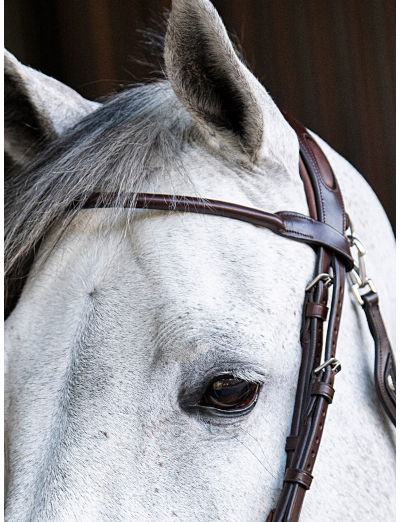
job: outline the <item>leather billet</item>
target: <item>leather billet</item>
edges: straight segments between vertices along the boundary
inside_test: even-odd
[[[388,339],[382,317],[380,312],[378,294],[371,291],[361,297],[364,302],[363,306],[367,319],[370,330],[375,342],[375,367],[374,371],[375,377],[375,387],[379,398],[393,424],[396,425],[396,370],[394,357],[390,343]]]

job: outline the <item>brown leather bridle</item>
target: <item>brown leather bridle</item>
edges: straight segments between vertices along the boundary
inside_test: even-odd
[[[371,280],[367,278],[364,270],[362,245],[354,236],[350,221],[346,213],[338,183],[322,150],[304,127],[288,115],[283,114],[297,134],[300,146],[300,175],[304,185],[310,217],[292,212],[278,212],[274,214],[230,203],[191,197],[154,194],[124,194],[120,205],[121,193],[96,193],[78,198],[70,208],[112,208],[116,206],[209,214],[232,218],[268,228],[278,235],[309,244],[317,254],[314,280],[306,288],[300,337],[302,349],[302,355],[291,428],[286,444],[287,460],[282,490],[277,506],[268,517],[267,522],[298,522],[304,497],[313,480],[312,473],[322,436],[327,410],[333,399],[335,374],[340,370],[340,364],[335,356],[345,288],[345,273],[349,272],[354,291],[365,312],[370,330],[375,342],[375,385],[379,398],[391,421],[395,424],[396,387],[395,360],[379,309],[378,296]],[[350,246],[356,246],[359,254],[359,263],[355,264]],[[323,324],[327,321],[324,354],[323,349]],[[370,290],[362,296],[358,290],[366,287]],[[329,288],[331,287],[330,310],[328,315]],[[345,235],[350,225],[350,234]]]

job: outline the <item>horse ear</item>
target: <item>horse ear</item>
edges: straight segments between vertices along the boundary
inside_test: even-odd
[[[4,60],[5,72],[4,88],[5,92],[5,150],[15,162],[22,165],[29,162],[42,148],[75,124],[88,114],[98,108],[99,104],[84,99],[77,92],[54,79],[26,66],[22,65],[10,52],[6,51]]]
[[[198,127],[210,138],[216,138],[219,146],[223,144],[255,163],[263,154],[263,149],[268,146],[269,151],[283,148],[276,138],[282,138],[282,132],[290,134],[293,141],[293,133],[276,106],[263,87],[237,56],[221,19],[209,0],[172,0],[172,7],[166,37],[164,54],[168,78],[177,96],[196,122]],[[275,138],[270,130],[275,128]],[[264,124],[268,118],[268,128]]]

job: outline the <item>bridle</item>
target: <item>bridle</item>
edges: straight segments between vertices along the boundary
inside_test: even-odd
[[[97,193],[78,197],[71,207],[76,209],[125,207],[209,214],[231,218],[268,228],[280,236],[306,243],[314,249],[317,255],[314,280],[306,287],[300,336],[302,354],[290,434],[286,441],[287,462],[282,491],[276,507],[268,517],[267,522],[298,522],[304,497],[313,479],[312,474],[322,435],[328,407],[334,396],[334,377],[340,370],[340,363],[336,357],[336,348],[343,303],[346,271],[357,299],[365,312],[370,330],[375,342],[375,385],[378,396],[391,421],[395,424],[396,397],[395,360],[380,312],[377,293],[372,281],[367,277],[363,258],[365,251],[359,240],[355,237],[352,225],[346,213],[338,183],[322,150],[304,127],[288,115],[283,114],[297,134],[300,146],[300,175],[304,185],[310,216],[285,211],[274,214],[230,203],[192,197],[155,194],[125,194],[121,205],[121,194]],[[358,262],[354,261],[351,251],[352,246],[356,247],[358,254]],[[324,343],[323,324],[327,320],[326,334]],[[329,293],[331,293],[329,313]],[[366,293],[359,292],[368,289]]]

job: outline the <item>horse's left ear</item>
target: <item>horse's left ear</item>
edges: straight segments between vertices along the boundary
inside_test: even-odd
[[[22,64],[9,52],[5,50],[4,63],[5,117],[5,150],[15,162],[21,165],[27,163],[45,146],[92,111],[98,108],[100,104],[83,99],[77,92],[58,81]]]
[[[167,75],[176,94],[208,139],[218,146],[223,147],[256,164],[263,156],[274,157],[281,162],[287,162],[288,140],[296,147],[296,137],[276,106],[263,87],[237,56],[221,19],[209,0],[172,0],[172,7],[166,37],[164,53]],[[294,154],[296,163],[299,158]]]

